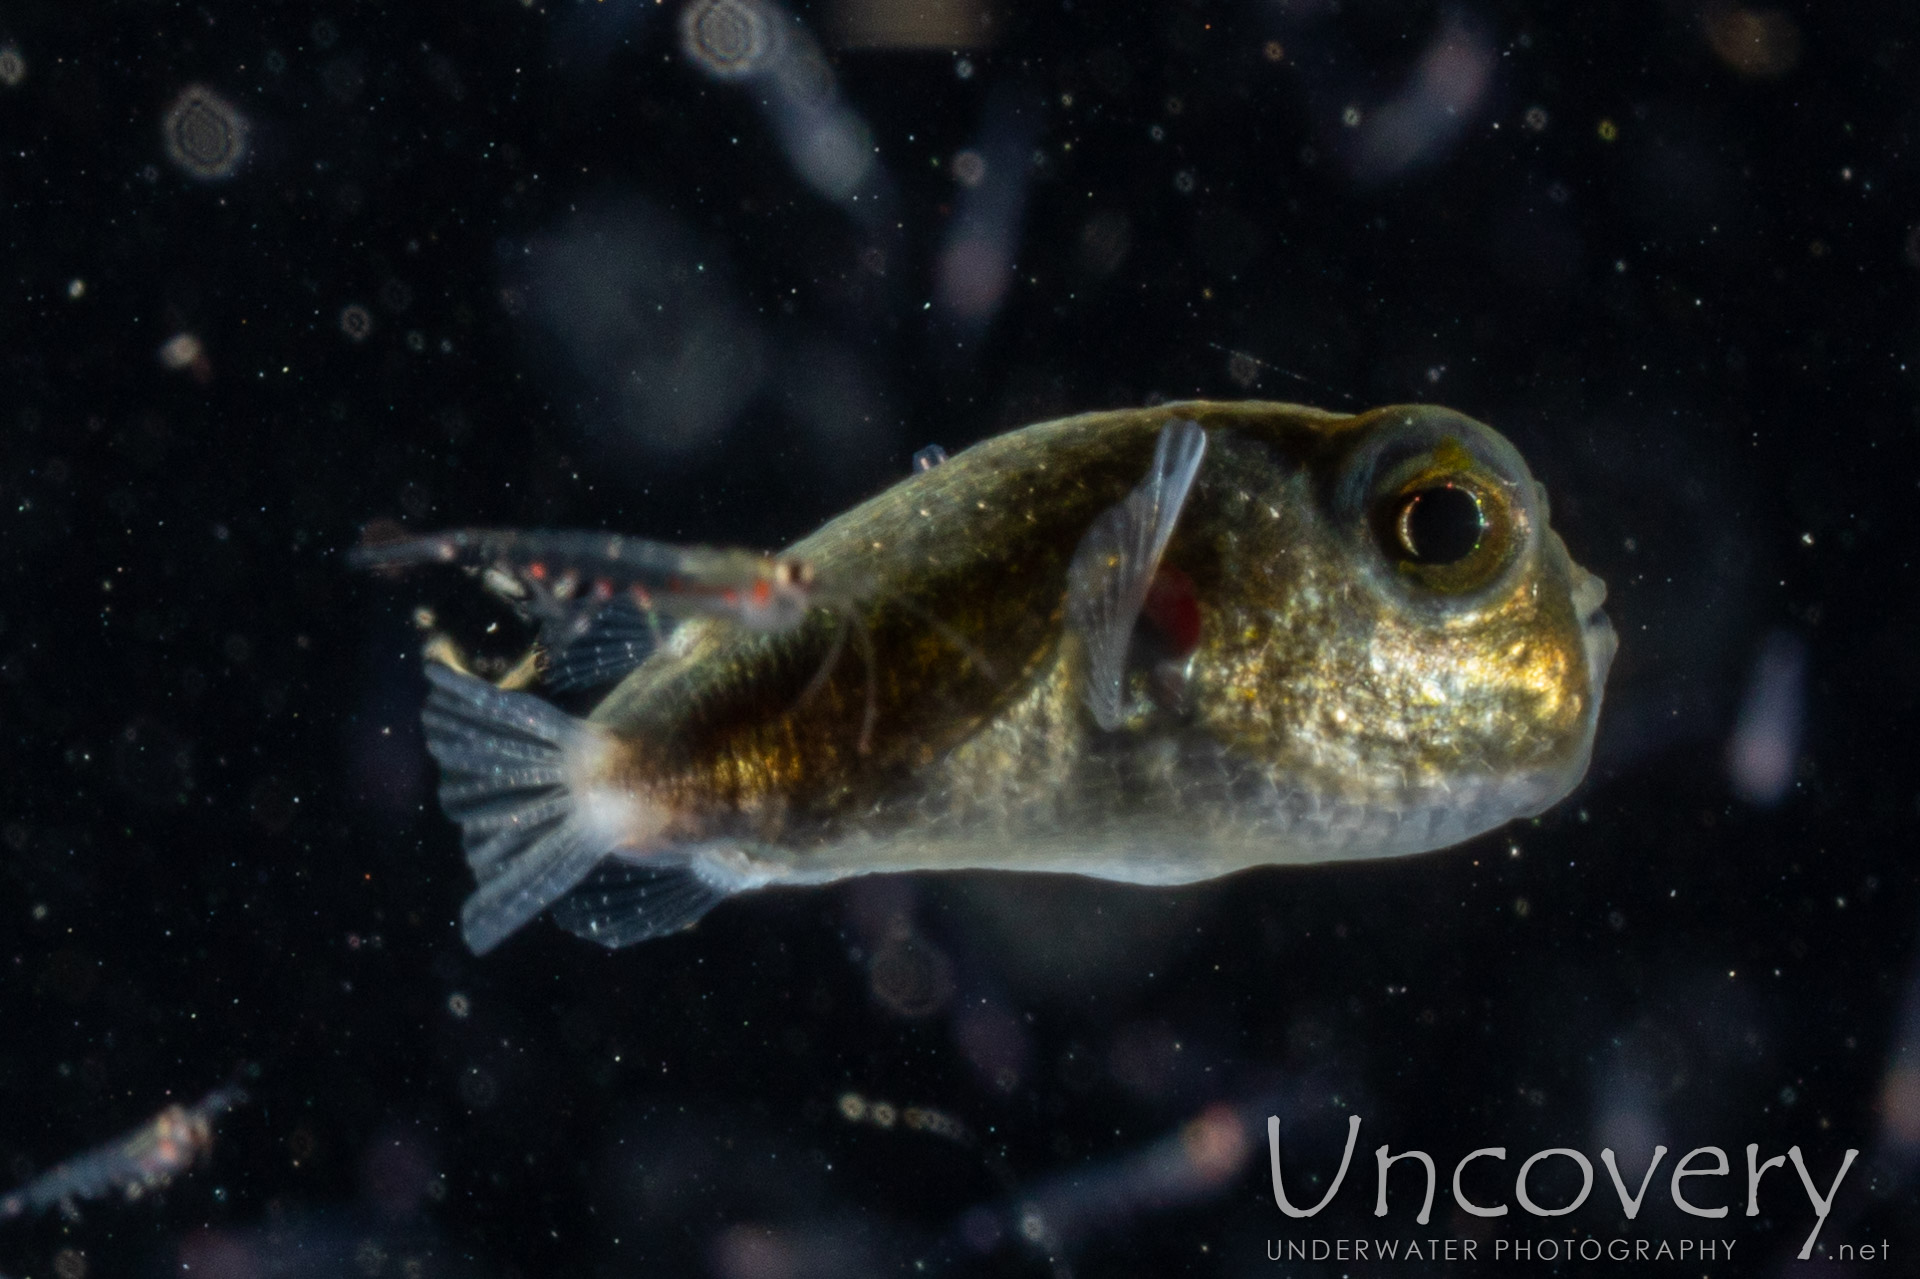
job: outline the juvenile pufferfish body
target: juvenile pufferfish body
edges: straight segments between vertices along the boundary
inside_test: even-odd
[[[1282,404],[1193,402],[1059,419],[990,439],[846,512],[783,554],[810,565],[824,602],[793,627],[763,631],[711,616],[692,619],[609,693],[583,724],[534,699],[439,669],[427,726],[481,886],[465,911],[469,942],[483,950],[550,904],[561,924],[615,946],[683,926],[730,892],[878,872],[962,868],[1066,872],[1144,884],[1186,883],[1254,865],[1393,855],[1444,847],[1557,802],[1584,775],[1614,636],[1599,608],[1605,587],[1573,562],[1547,522],[1547,499],[1512,446],[1488,427],[1445,409],[1404,405],[1348,416]]]

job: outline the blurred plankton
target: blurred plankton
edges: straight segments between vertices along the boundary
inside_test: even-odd
[[[469,946],[486,952],[545,910],[570,931],[614,947],[680,930],[732,893],[878,873],[960,868],[1071,873],[1143,885],[1185,884],[1256,866],[1401,855],[1446,847],[1555,804],[1584,776],[1614,641],[1599,580],[1576,565],[1549,526],[1546,496],[1512,446],[1489,427],[1437,406],[1396,406],[1346,416],[1287,404],[1191,402],[1045,422],[989,440],[914,474],[773,557],[591,534],[467,532],[369,542],[356,556],[367,567],[453,562],[488,572],[550,629],[551,679],[621,678],[584,720],[539,697],[430,662],[425,731],[479,886],[462,911]],[[631,629],[612,647],[594,642],[613,616]]]
[[[77,1200],[98,1198],[117,1190],[131,1200],[163,1187],[211,1151],[214,1119],[248,1100],[244,1090],[229,1086],[212,1091],[194,1106],[170,1105],[137,1129],[52,1168],[0,1200],[0,1221],[57,1205],[70,1215],[77,1213]]]

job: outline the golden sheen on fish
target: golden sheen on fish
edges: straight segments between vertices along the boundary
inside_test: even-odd
[[[479,885],[462,912],[468,944],[484,952],[546,909],[572,931],[614,947],[686,927],[727,895],[768,886],[820,884],[859,874],[966,868],[1076,874],[1143,885],[1187,884],[1255,866],[1390,856],[1443,848],[1555,804],[1585,774],[1615,635],[1601,611],[1605,586],[1573,562],[1548,523],[1547,497],[1513,447],[1491,428],[1442,407],[1394,406],[1348,416],[1286,404],[1192,402],[1058,419],[993,438],[900,482],[772,558],[585,534],[459,533],[360,553],[363,564],[461,560],[531,585],[587,633],[552,656],[556,683],[609,672],[624,675],[585,720],[442,664],[430,664],[426,733]]]

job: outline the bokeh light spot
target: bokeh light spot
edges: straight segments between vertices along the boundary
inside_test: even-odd
[[[216,180],[232,176],[246,156],[248,125],[240,112],[222,97],[204,86],[194,85],[184,89],[163,118],[162,133],[168,159],[190,175],[203,180]]]

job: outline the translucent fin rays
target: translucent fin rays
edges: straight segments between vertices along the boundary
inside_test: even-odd
[[[1195,421],[1180,420],[1169,423],[1159,434],[1152,466],[1146,478],[1124,500],[1097,517],[1079,544],[1069,570],[1067,613],[1069,624],[1081,635],[1087,658],[1086,704],[1101,728],[1112,731],[1122,724],[1128,647],[1157,568],[1177,522],[1205,452],[1206,433]]]

